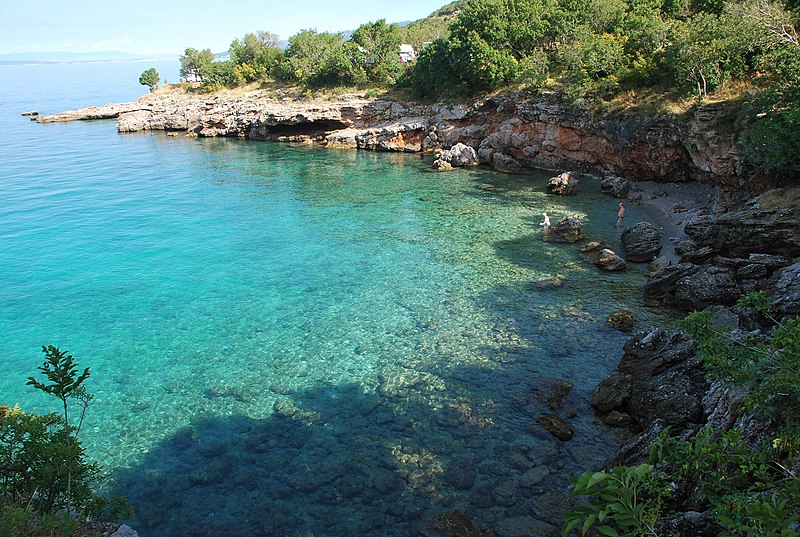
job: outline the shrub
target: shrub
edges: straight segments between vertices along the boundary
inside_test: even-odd
[[[586,535],[592,527],[601,535],[614,536],[627,535],[634,536],[655,535],[654,525],[661,511],[660,500],[661,493],[653,478],[654,467],[648,463],[633,467],[621,466],[612,468],[607,472],[586,472],[575,480],[572,496],[590,496],[589,501],[577,507],[566,515],[562,535],[566,536],[581,523],[581,535]]]

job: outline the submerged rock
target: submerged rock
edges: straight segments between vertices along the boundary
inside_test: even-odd
[[[614,313],[608,318],[608,325],[617,330],[624,332],[630,332],[633,328],[634,323],[633,314],[630,310],[621,310]]]
[[[545,414],[537,417],[537,420],[544,426],[547,431],[560,440],[565,441],[570,440],[574,434],[574,430],[558,416],[553,414]]]

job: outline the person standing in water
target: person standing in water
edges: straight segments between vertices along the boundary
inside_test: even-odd
[[[617,223],[616,226],[619,227],[622,225],[623,217],[624,219],[625,209],[623,203],[619,203],[619,207]]]
[[[540,225],[544,226],[545,229],[549,229],[551,226],[550,218],[547,212],[544,212],[544,220]]]

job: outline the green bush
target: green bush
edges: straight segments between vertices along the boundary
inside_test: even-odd
[[[733,338],[729,329],[718,327],[713,324],[711,312],[694,312],[677,324],[698,342],[698,355],[703,358],[707,371],[712,377],[725,379],[737,386],[748,386],[746,401],[751,411],[764,418],[776,420],[785,430],[796,432],[800,427],[800,331],[800,318],[795,317],[786,320],[775,328],[768,337],[758,340],[753,336]],[[742,304],[759,303],[758,297],[744,297]]]
[[[654,525],[661,511],[660,501],[662,493],[653,478],[654,467],[648,463],[633,467],[621,466],[612,468],[607,472],[585,472],[574,481],[572,496],[590,496],[588,502],[581,504],[566,515],[561,535],[565,536],[581,524],[581,535],[586,535],[592,527],[599,534],[609,536],[644,536],[655,535]]]

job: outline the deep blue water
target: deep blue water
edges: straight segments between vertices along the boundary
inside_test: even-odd
[[[45,113],[94,104],[130,100],[144,93],[137,76],[153,65],[168,79],[176,80],[178,64],[89,64],[0,66],[0,350],[0,402],[40,412],[58,409],[24,384],[42,360],[41,345],[60,345],[93,371],[87,387],[97,395],[81,436],[87,449],[108,471],[103,490],[126,495],[138,514],[132,523],[143,537],[175,535],[415,535],[431,516],[457,508],[499,536],[555,531],[569,476],[601,465],[618,440],[595,420],[588,405],[589,391],[617,364],[626,335],[605,328],[607,315],[623,307],[633,310],[641,326],[655,321],[658,314],[641,305],[642,267],[609,275],[582,261],[575,245],[544,244],[539,240],[541,213],[581,215],[586,235],[619,246],[615,202],[589,180],[580,196],[558,199],[543,193],[549,171],[512,175],[483,170],[427,173],[428,157],[333,150],[237,140],[172,138],[156,133],[118,135],[113,121],[36,125],[18,114],[33,108]],[[577,410],[574,440],[557,442],[534,419],[546,411],[536,387],[555,377],[576,384],[565,406]],[[558,289],[540,291],[534,283],[557,276],[565,281]],[[628,221],[636,221],[638,207],[629,207]]]

